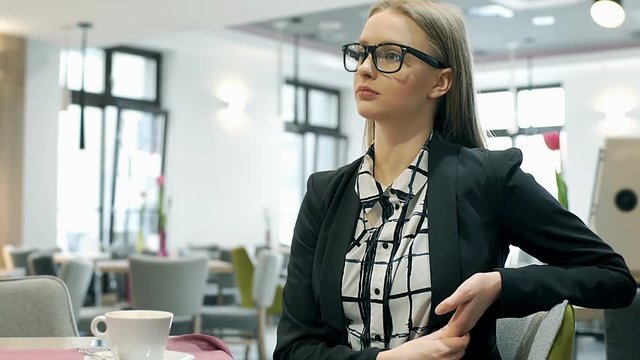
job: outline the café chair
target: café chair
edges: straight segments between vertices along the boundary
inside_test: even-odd
[[[6,244],[2,246],[2,251],[1,249],[3,266],[6,270],[13,270],[14,268],[12,259],[11,255],[11,251],[16,248],[11,244]]]
[[[572,358],[575,333],[575,320],[573,308],[566,300],[546,312],[539,312],[523,318],[503,318],[497,320],[496,327],[497,346],[503,360],[525,360],[532,359],[565,360]]]
[[[200,311],[203,301],[206,282],[209,271],[207,258],[203,256],[172,258],[166,258],[135,254],[129,257],[132,295],[132,305],[133,309],[170,311],[174,314],[172,329],[176,329],[180,323],[191,322],[191,332],[200,333]]]
[[[247,308],[252,308],[254,305],[252,296],[253,277],[255,271],[253,261],[249,256],[245,247],[238,247],[231,250],[231,256],[236,280],[240,295],[241,305]],[[279,280],[272,304],[268,307],[267,312],[270,315],[278,315],[282,313],[283,293],[284,286]],[[260,253],[267,250],[263,248]]]
[[[606,348],[606,359],[626,360],[637,359],[640,353],[640,341],[638,341],[636,332],[640,327],[640,289],[638,289],[632,304],[628,307],[620,309],[604,309],[604,321]]]
[[[9,255],[11,259],[12,266],[14,269],[19,268],[24,268],[27,275],[34,275],[29,271],[28,260],[28,256],[32,253],[36,252],[38,250],[30,248],[28,249],[15,248],[9,251]]]
[[[238,330],[242,332],[241,336],[251,342],[256,341],[260,360],[268,359],[266,350],[265,335],[267,309],[273,304],[278,286],[282,261],[282,255],[271,250],[265,250],[259,254],[257,263],[252,274],[251,294],[252,302],[252,308],[240,306],[204,306],[201,313],[202,319],[202,328],[204,333],[225,337],[226,335],[217,330]],[[248,359],[249,346],[247,345],[244,359]],[[238,263],[234,261],[234,268]]]
[[[78,336],[78,331],[76,325],[70,298],[67,288],[63,281],[58,278],[50,276],[29,276],[27,277],[0,279],[0,337],[71,337]]]
[[[42,275],[57,276],[58,268],[54,260],[53,254],[49,252],[36,251],[31,253],[27,256],[28,273],[32,275]]]
[[[121,305],[107,306],[84,306],[94,272],[94,267],[92,262],[84,259],[70,259],[61,265],[58,276],[66,285],[69,291],[73,310],[77,325],[79,331],[84,334],[90,333],[90,324],[93,318],[100,315],[104,315],[107,312],[121,310],[125,308]]]

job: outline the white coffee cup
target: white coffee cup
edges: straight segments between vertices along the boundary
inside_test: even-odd
[[[103,316],[98,316],[93,319],[90,327],[93,335],[106,341],[110,348],[115,360],[163,360],[167,341],[173,316],[171,312],[142,310],[124,310],[108,312]],[[98,329],[98,323],[105,323],[107,329],[103,332]]]

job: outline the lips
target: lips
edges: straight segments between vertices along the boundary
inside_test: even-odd
[[[371,101],[377,99],[379,95],[379,93],[371,88],[367,86],[362,85],[357,88],[356,93],[356,97],[361,100],[366,101]]]
[[[359,93],[371,95],[379,95],[379,93],[371,88],[363,85],[358,87],[356,92]]]

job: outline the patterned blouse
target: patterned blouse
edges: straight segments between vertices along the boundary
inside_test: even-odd
[[[373,175],[374,163],[374,146],[370,147],[362,161],[355,187],[361,203],[361,210],[354,235],[346,255],[342,284],[342,302],[348,330],[350,347],[357,350],[371,347],[386,348],[396,347],[407,341],[425,334],[431,306],[431,281],[428,239],[428,213],[425,205],[428,181],[428,152],[431,138],[429,138],[412,163],[390,186],[385,187],[376,181]]]

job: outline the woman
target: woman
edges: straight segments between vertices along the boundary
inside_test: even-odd
[[[637,287],[623,259],[519,168],[523,155],[516,149],[498,152],[486,151],[476,122],[470,56],[461,12],[450,6],[426,0],[384,0],[374,6],[357,42],[343,47],[345,69],[354,73],[354,87],[358,111],[367,121],[367,140],[371,146],[363,158],[339,169],[311,175],[296,225],[274,359],[417,359],[500,359],[495,340],[495,323],[497,317],[518,317],[546,309],[567,299],[573,304],[588,307],[622,307],[630,303]],[[503,269],[509,244],[516,245],[549,265]]]

